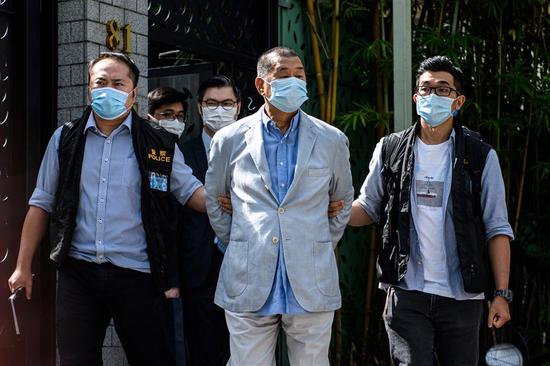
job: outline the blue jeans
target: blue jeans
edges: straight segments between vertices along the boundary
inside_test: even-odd
[[[416,291],[409,291],[394,287],[389,287],[387,294],[386,304],[383,315],[389,342],[391,358],[396,366],[412,365],[429,366],[436,364],[448,366],[477,366],[479,357],[479,333],[483,308],[483,300],[468,300],[462,301]]]

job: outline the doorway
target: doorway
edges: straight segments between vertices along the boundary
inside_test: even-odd
[[[56,24],[56,1],[51,4],[29,0],[0,0],[0,282],[0,365],[53,365],[55,361],[55,341],[53,307],[55,295],[55,272],[48,258],[49,247],[45,242],[36,254],[33,269],[35,276],[32,300],[28,302],[21,293],[12,304],[8,299],[10,292],[6,283],[15,267],[18,253],[20,234],[27,207],[27,200],[33,190],[42,154],[50,135],[55,127],[57,75],[55,71],[57,67]],[[19,326],[20,334],[16,334],[15,318]]]

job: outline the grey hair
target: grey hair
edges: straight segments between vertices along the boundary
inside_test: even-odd
[[[259,58],[257,64],[257,77],[264,77],[275,69],[275,64],[278,58],[283,58],[300,57],[293,49],[286,47],[274,47],[264,52]]]

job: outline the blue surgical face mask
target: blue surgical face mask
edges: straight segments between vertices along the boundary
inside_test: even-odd
[[[431,94],[427,96],[423,96],[417,95],[416,106],[417,114],[431,127],[436,127],[443,123],[451,116],[453,112],[451,108],[454,101],[452,98],[439,96],[435,94]]]
[[[118,118],[125,114],[128,110],[126,107],[126,102],[130,94],[123,91],[109,87],[103,87],[101,88],[96,88],[91,90],[92,108],[99,117],[106,120],[113,120]]]
[[[289,77],[287,78],[275,79],[270,82],[265,82],[271,85],[271,95],[267,100],[276,108],[287,113],[291,113],[297,111],[304,102],[308,100],[306,82],[295,77]]]

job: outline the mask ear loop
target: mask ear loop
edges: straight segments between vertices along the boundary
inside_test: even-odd
[[[128,112],[132,113],[133,108],[136,102],[136,91],[137,87],[133,89],[131,93],[133,93],[135,95],[133,96],[134,100],[132,104],[131,104],[129,108],[126,109],[124,113],[117,117],[118,118]],[[130,93],[128,93],[128,97],[130,94]]]
[[[271,83],[267,81],[267,80],[262,77],[261,79],[265,82],[263,83],[265,83],[271,86]],[[260,92],[264,93],[264,88],[260,88]],[[264,95],[266,94],[260,94],[264,97],[266,98],[268,97]]]
[[[134,100],[130,107],[126,109],[124,113],[119,116],[119,117],[123,115],[129,111],[131,112],[132,111],[134,106],[136,102],[137,96],[137,85],[131,92],[133,95]],[[128,93],[128,97],[130,94],[131,93]]]
[[[462,106],[457,106],[457,108],[452,112],[453,118],[457,118],[459,113],[459,111],[461,107]],[[455,101],[459,101],[459,97],[462,95],[457,93],[458,94],[456,98],[453,99],[453,104]]]

